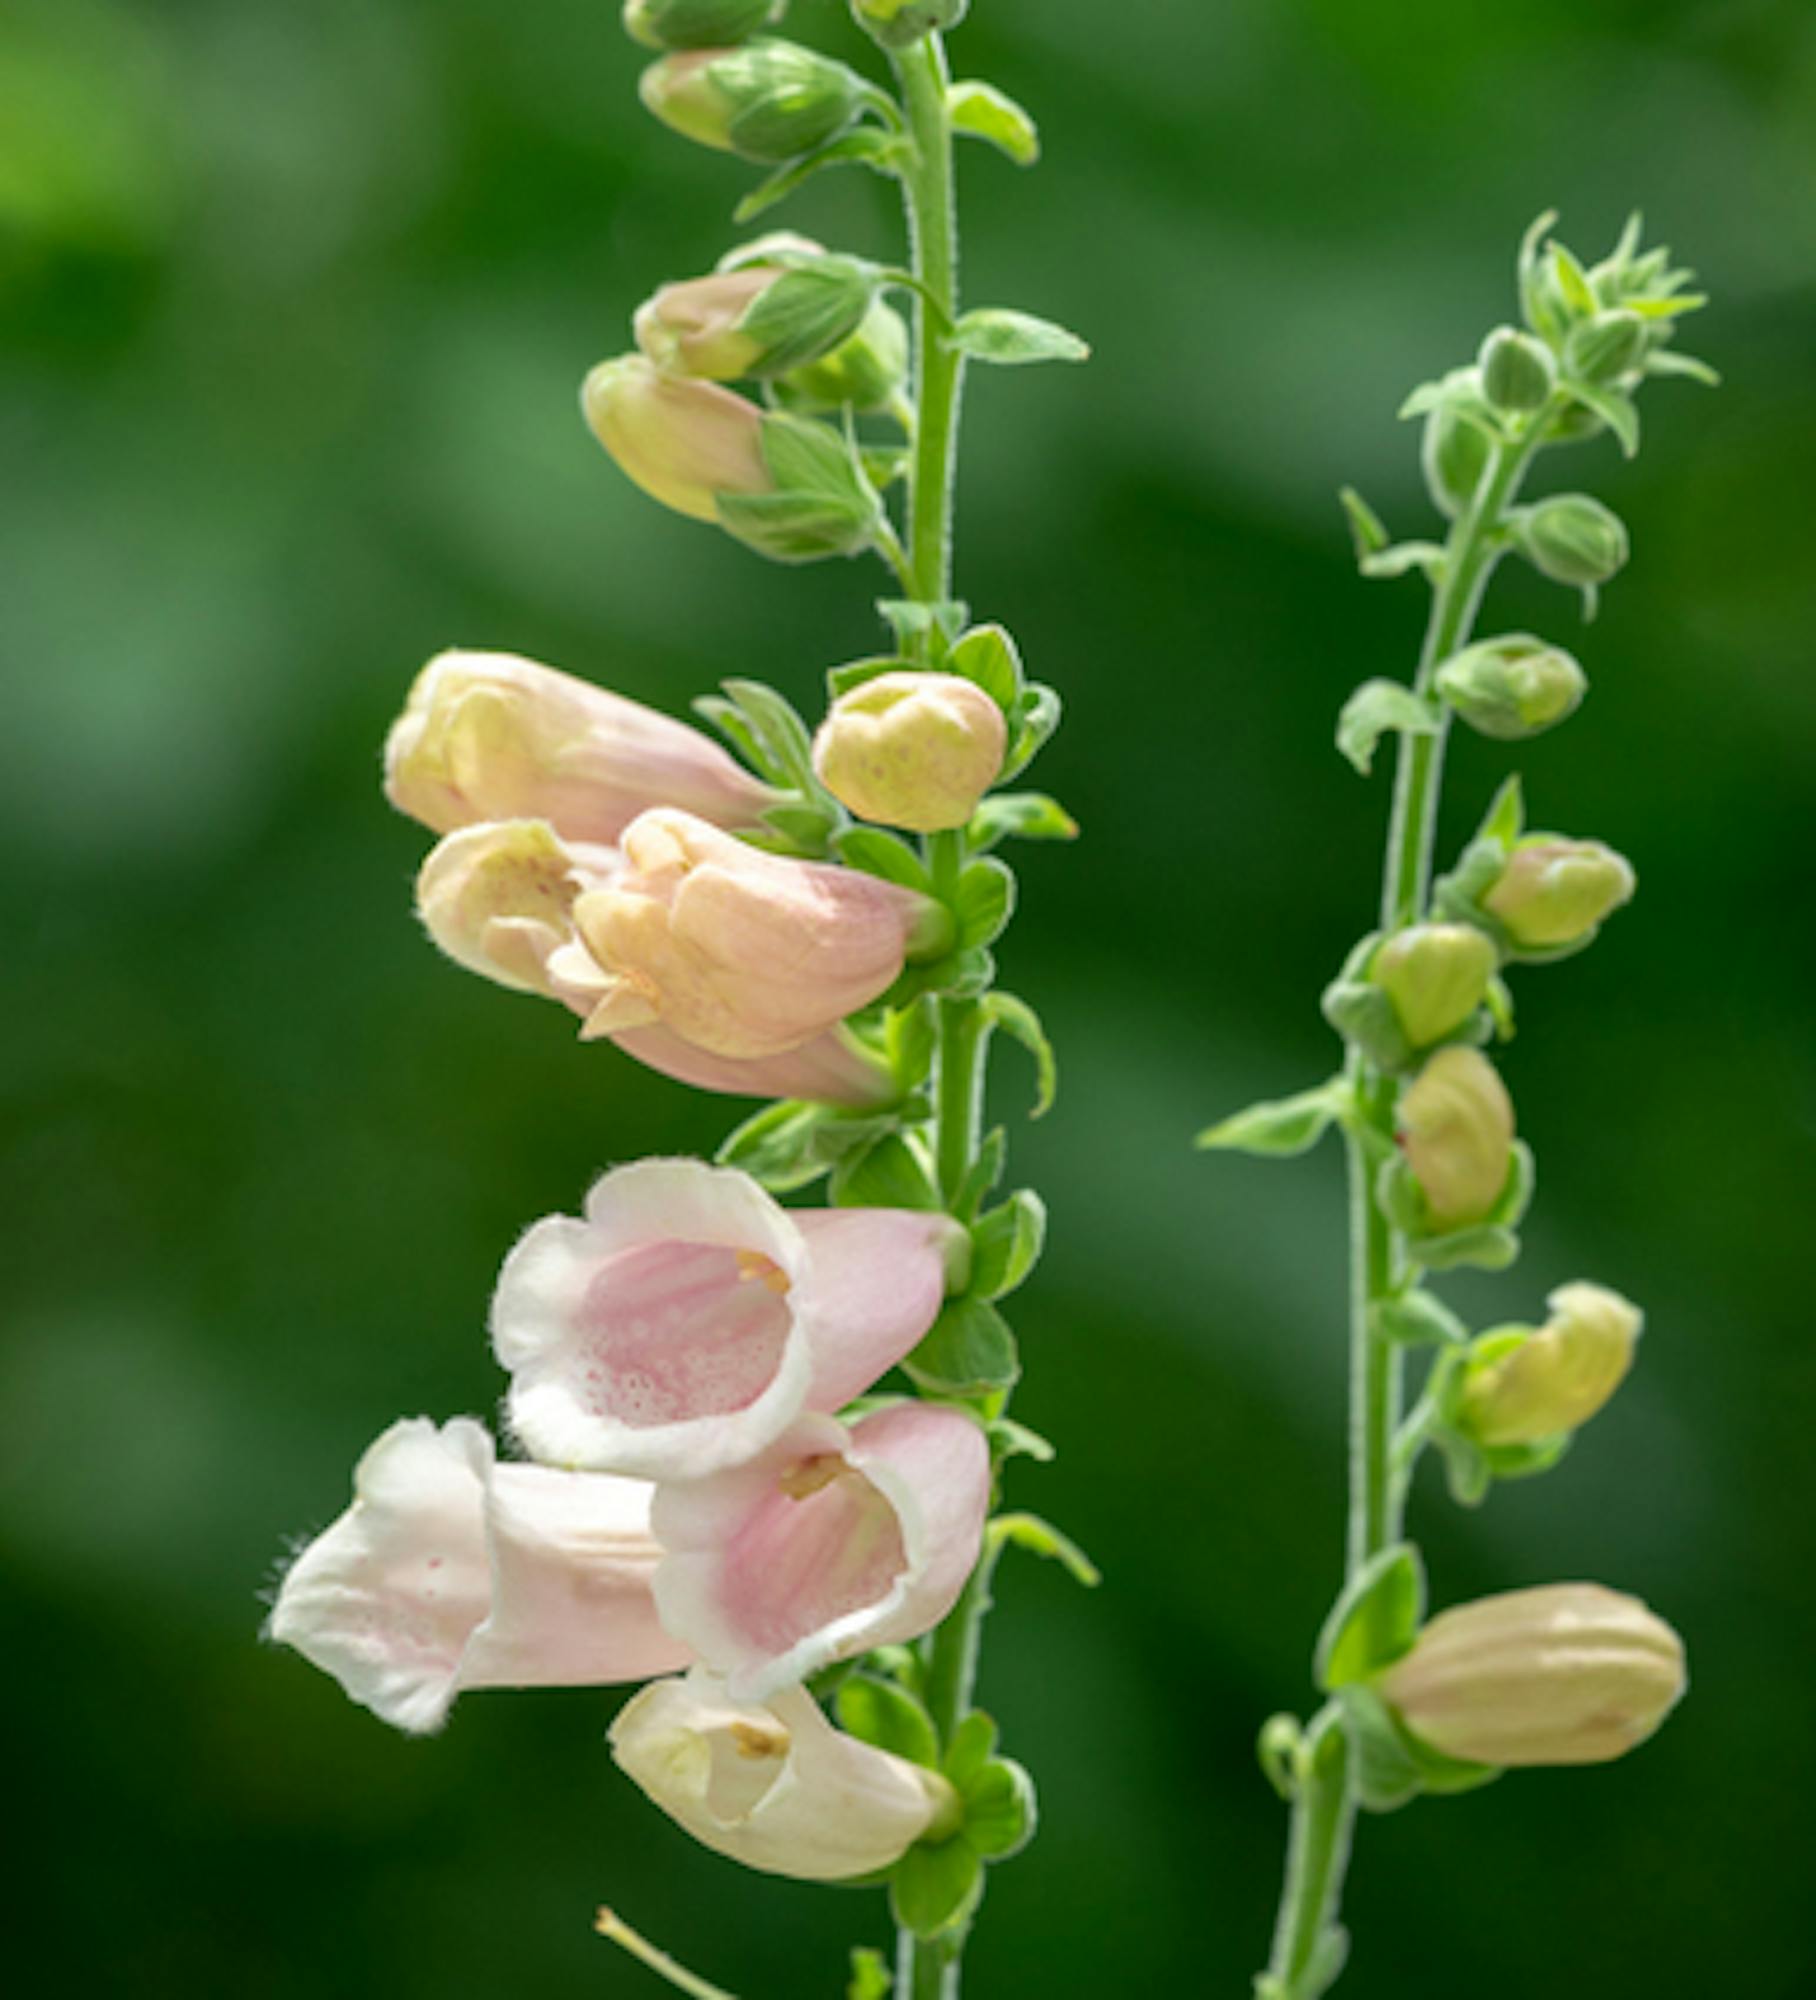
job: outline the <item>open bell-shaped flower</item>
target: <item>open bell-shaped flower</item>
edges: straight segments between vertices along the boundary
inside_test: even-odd
[[[913,1844],[958,1809],[953,1787],[940,1774],[849,1736],[834,1728],[813,1698],[799,1687],[781,1689],[763,1704],[732,1700],[718,1678],[698,1668],[684,1678],[655,1681],[626,1702],[608,1733],[615,1760],[650,1799],[702,1844],[755,1870],[807,1880],[830,1881],[871,1874],[891,1866]]]
[[[742,1058],[772,1056],[808,1043],[881,995],[898,978],[911,951],[941,948],[951,931],[948,913],[930,898],[861,871],[766,854],[681,811],[659,810],[643,814],[622,836],[626,870],[609,883],[578,898],[573,915],[582,940],[609,981],[585,1033],[609,1035],[659,1024],[713,1055]]]
[[[385,745],[385,788],[394,806],[441,834],[486,820],[545,820],[566,840],[610,845],[637,814],[653,806],[677,806],[720,826],[753,826],[779,795],[747,772],[713,741],[681,722],[591,683],[516,655],[449,650],[432,659],[419,675]]]
[[[961,1411],[922,1402],[884,1407],[847,1429],[832,1417],[807,1415],[751,1464],[704,1479],[660,1486],[652,1521],[666,1553],[654,1585],[664,1625],[689,1642],[736,1699],[760,1700],[840,1659],[921,1635],[947,1615],[977,1560],[990,1497],[990,1456],[982,1428]]]
[[[268,1626],[269,1636],[300,1651],[382,1719],[414,1734],[438,1729],[460,1690],[480,1687],[591,1686],[643,1679],[688,1664],[691,1649],[662,1630],[650,1590],[660,1551],[649,1530],[651,1487],[641,1481],[496,1462],[492,1439],[478,1422],[458,1418],[441,1427],[418,1417],[393,1424],[359,1460],[353,1506],[303,1550],[283,1579]]]
[[[943,1214],[882,1208],[786,1211],[746,1174],[691,1159],[639,1161],[606,1174],[589,1192],[584,1219],[551,1216],[531,1227],[504,1263],[491,1312],[494,1349],[513,1378],[508,1404],[513,1429],[537,1458],[665,1479],[694,1478],[751,1460],[771,1445],[804,1410],[833,1411],[867,1389],[922,1338],[939,1312],[946,1288],[946,1258],[958,1230]]]

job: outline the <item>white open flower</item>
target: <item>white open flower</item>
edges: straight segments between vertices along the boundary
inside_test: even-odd
[[[698,1669],[684,1678],[656,1681],[628,1701],[608,1732],[615,1760],[653,1802],[704,1845],[753,1869],[808,1880],[837,1880],[887,1869],[953,1805],[952,1787],[940,1775],[839,1732],[804,1689],[790,1687],[763,1704],[734,1702],[716,1678]]]
[[[401,1729],[416,1733],[438,1729],[461,1689],[492,1686],[588,1686],[639,1680],[687,1664],[692,1652],[664,1631],[656,1615],[650,1584],[661,1551],[649,1532],[650,1487],[642,1481],[497,1463],[493,1441],[481,1425],[463,1417],[441,1427],[419,1417],[397,1422],[367,1450],[356,1469],[354,1505],[302,1551],[284,1579],[267,1630],[337,1679],[350,1697]]]

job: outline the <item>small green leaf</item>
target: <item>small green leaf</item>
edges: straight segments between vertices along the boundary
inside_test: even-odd
[[[891,171],[902,150],[900,142],[871,126],[857,128],[784,164],[743,197],[734,211],[734,220],[741,225],[754,219],[787,197],[816,174],[828,168],[846,164],[861,164],[881,173]]]
[[[942,1761],[942,1769],[950,1781],[962,1791],[984,1768],[993,1755],[998,1737],[997,1726],[991,1716],[980,1710],[974,1710],[961,1720],[953,1732]]]
[[[1396,1345],[1407,1346],[1431,1345],[1460,1346],[1469,1340],[1468,1328],[1450,1308],[1428,1291],[1416,1289],[1397,1299],[1381,1301],[1370,1307],[1370,1324],[1376,1338]]]
[[[999,365],[1023,365],[1057,360],[1080,362],[1090,357],[1089,345],[1059,324],[1011,309],[977,308],[961,316],[944,344],[976,361]]]
[[[1007,837],[1037,840],[1068,840],[1076,837],[1080,828],[1058,801],[1043,793],[1000,793],[983,801],[967,827],[967,844],[973,853],[986,853]]]
[[[1046,1230],[1046,1208],[1037,1193],[1022,1188],[1005,1203],[983,1214],[971,1229],[974,1252],[970,1289],[973,1295],[992,1300],[1008,1295],[1023,1283],[1041,1254]]]
[[[953,642],[966,624],[969,609],[963,602],[955,600],[928,602],[911,599],[878,599],[875,607],[895,635],[899,647],[908,651],[912,640],[931,637],[943,648]]]
[[[1405,685],[1378,677],[1362,683],[1345,702],[1337,723],[1336,744],[1341,753],[1363,777],[1368,777],[1379,738],[1390,731],[1416,735],[1436,735],[1441,727],[1441,714],[1433,704]]]
[[[1016,1512],[997,1516],[990,1522],[987,1532],[991,1540],[1001,1546],[1012,1546],[1059,1563],[1082,1587],[1095,1588],[1101,1581],[1101,1572],[1077,1543],[1048,1521],[1032,1513]]]
[[[911,1005],[891,1010],[887,1018],[885,1037],[888,1057],[895,1074],[905,1089],[919,1085],[929,1076],[937,1035],[937,1006],[931,996],[924,996]]]
[[[970,1220],[1000,1181],[1005,1167],[1007,1147],[1006,1132],[997,1126],[986,1135],[952,1205],[951,1212],[961,1220]]]
[[[1523,794],[1519,774],[1509,776],[1497,790],[1475,836],[1475,840],[1492,842],[1509,852],[1521,836],[1524,826]]]
[[[957,947],[960,951],[989,945],[1003,932],[1015,906],[1015,876],[1005,864],[992,857],[972,861],[960,876],[951,906],[957,923]]]
[[[831,836],[839,821],[837,810],[815,801],[798,800],[767,808],[761,816],[762,826],[778,838],[761,842],[766,848],[818,860],[826,856]]]
[[[924,864],[911,847],[894,835],[876,827],[849,827],[834,838],[832,846],[846,865],[924,894],[931,893],[932,885]]]
[[[939,1195],[917,1142],[896,1131],[882,1136],[873,1145],[849,1152],[834,1167],[828,1193],[834,1206],[899,1208],[931,1212],[941,1208]]]
[[[1357,555],[1359,561],[1386,548],[1391,538],[1385,526],[1356,489],[1345,485],[1339,492],[1339,499],[1348,519]]]
[[[1446,551],[1442,545],[1429,541],[1419,540],[1396,544],[1359,557],[1358,566],[1362,575],[1372,580],[1391,580],[1404,575],[1417,567],[1430,575],[1436,574],[1446,559]]]
[[[1007,714],[1011,713],[1025,683],[1019,651],[1011,634],[999,623],[990,623],[967,630],[953,645],[945,663],[949,669],[985,689]]]
[[[966,1921],[982,1893],[983,1860],[962,1835],[936,1846],[921,1844],[911,1847],[896,1865],[890,1888],[892,1911],[897,1923],[922,1938],[931,1938]]]
[[[991,1421],[987,1428],[998,1458],[1003,1460],[1020,1455],[1031,1457],[1038,1463],[1051,1463],[1056,1456],[1056,1449],[1048,1439],[1016,1420],[1000,1417]]]
[[[1010,717],[1010,744],[998,782],[1014,778],[1025,768],[1058,727],[1063,711],[1059,696],[1052,688],[1040,683],[1031,683],[1020,693]]]
[[[967,1397],[1009,1388],[1019,1377],[1020,1367],[1014,1334],[995,1307],[975,1297],[948,1301],[926,1336],[901,1364],[916,1385],[932,1393]]]
[[[990,1758],[962,1789],[965,1808],[963,1836],[980,1855],[992,1860],[1005,1858],[1025,1848],[1037,1828],[1038,1812],[1034,1783],[1024,1767],[1010,1759]]]
[[[1585,316],[1592,316],[1598,308],[1598,301],[1580,262],[1563,244],[1553,241],[1550,245],[1553,276],[1562,297],[1573,312]]]
[[[1310,1150],[1342,1111],[1344,1102],[1340,1084],[1332,1082],[1283,1100],[1261,1101],[1200,1132],[1193,1143],[1200,1149],[1238,1151],[1260,1157],[1294,1157]]]
[[[1655,377],[1679,377],[1695,381],[1710,387],[1719,387],[1722,378],[1712,366],[1696,357],[1667,348],[1653,351],[1647,357],[1644,365],[1646,373]]]
[[[841,695],[886,673],[913,670],[916,662],[899,654],[872,657],[848,663],[828,670],[826,678],[830,697],[835,700]]]
[[[1631,397],[1615,389],[1569,380],[1563,386],[1570,397],[1600,418],[1618,438],[1624,456],[1630,459],[1637,454],[1640,443],[1640,421],[1637,408]]]
[[[731,678],[721,684],[725,695],[731,699],[748,723],[773,770],[797,789],[812,795],[818,790],[818,781],[812,767],[810,734],[797,712],[779,691],[753,679]]]
[[[1008,1033],[1033,1055],[1036,1063],[1037,1081],[1036,1103],[1030,1116],[1038,1118],[1051,1108],[1057,1092],[1057,1063],[1053,1048],[1039,1017],[1028,1003],[1007,992],[999,991],[989,994],[984,1004],[986,1017],[991,1027]]]
[[[1404,1542],[1379,1553],[1345,1586],[1322,1627],[1314,1657],[1314,1677],[1326,1692],[1372,1677],[1411,1649],[1423,1615],[1425,1592],[1423,1570],[1416,1548]]]
[[[771,1192],[782,1193],[807,1185],[827,1171],[827,1164],[816,1150],[818,1128],[827,1115],[828,1106],[797,1100],[783,1100],[765,1107],[743,1122],[722,1143],[715,1156],[718,1163],[745,1171]]]
[[[845,2000],[887,2000],[893,1981],[882,1954],[872,1947],[853,1947],[851,1954],[852,1972]]]
[[[896,1683],[861,1673],[849,1677],[839,1688],[836,1698],[838,1722],[849,1735],[928,1768],[938,1769],[940,1760],[937,1733],[923,1705]]]
[[[1499,1768],[1450,1758],[1418,1741],[1403,1725],[1374,1690],[1354,1684],[1339,1691],[1345,1728],[1356,1760],[1359,1793],[1363,1806],[1372,1811],[1391,1811],[1421,1793],[1449,1794],[1473,1789],[1501,1775]]]
[[[1039,160],[1039,139],[1035,122],[1025,109],[994,86],[978,80],[962,80],[951,85],[947,93],[947,109],[954,132],[989,142],[1019,166],[1030,167]]]

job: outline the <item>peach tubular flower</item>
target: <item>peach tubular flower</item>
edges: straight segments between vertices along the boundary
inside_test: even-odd
[[[630,1698],[608,1732],[615,1761],[656,1805],[703,1845],[761,1872],[820,1882],[850,1878],[888,1868],[956,1804],[950,1784],[940,1775],[834,1729],[814,1699],[799,1687],[782,1690],[764,1704],[733,1701],[717,1678],[698,1669],[683,1678],[658,1680]]]
[[[646,1066],[693,1087],[731,1095],[765,1098],[795,1098],[859,1108],[888,1106],[901,1095],[901,1086],[891,1066],[844,1027],[832,1028],[797,1047],[772,1055],[745,1059],[715,1055],[688,1042],[668,1028],[659,1024],[611,1034],[611,1043]]]
[[[718,826],[754,825],[778,795],[742,768],[719,745],[688,725],[589,682],[513,654],[454,650],[437,655],[420,672],[385,746],[385,792],[395,807],[441,834],[484,820],[545,819],[563,839],[610,845],[639,813],[657,804],[679,806]]]
[[[651,1523],[666,1552],[653,1585],[664,1626],[693,1645],[705,1665],[722,1674],[733,1699],[759,1701],[834,1661],[926,1632],[950,1611],[979,1555],[991,1484],[990,1453],[980,1426],[958,1410],[909,1402],[888,1407],[847,1428],[829,1416],[805,1416],[756,1462],[712,1478],[659,1486]]]
[[[649,1531],[650,1486],[640,1481],[497,1463],[492,1439],[478,1422],[458,1418],[442,1426],[420,1417],[397,1422],[369,1448],[356,1468],[354,1505],[301,1552],[282,1582],[267,1632],[336,1678],[351,1698],[404,1731],[423,1734],[441,1726],[457,1694],[466,1688],[601,1685],[641,1679],[688,1664],[691,1649],[662,1630],[650,1586],[660,1551]]]
[[[900,976],[907,954],[946,918],[930,898],[861,871],[767,854],[682,811],[657,808],[640,816],[623,834],[624,873],[576,901],[574,919],[583,940],[610,983],[584,1030],[590,1037],[660,1024],[710,1054],[739,1058],[765,1057],[800,1047],[881,995]]]
[[[533,1225],[508,1256],[500,1275],[490,1319],[495,1351],[512,1376],[509,1415],[517,1435],[539,1460],[665,1479],[695,1479],[747,1462],[766,1450],[805,1409],[832,1411],[866,1389],[927,1332],[945,1296],[945,1248],[956,1227],[943,1215],[893,1209],[785,1210],[743,1172],[678,1159],[641,1161],[607,1173],[589,1193],[584,1219],[553,1216]]]

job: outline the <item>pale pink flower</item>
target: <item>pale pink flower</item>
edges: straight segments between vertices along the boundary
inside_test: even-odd
[[[941,1308],[954,1223],[942,1215],[889,1208],[786,1211],[744,1173],[679,1159],[641,1161],[607,1173],[588,1195],[584,1220],[555,1215],[531,1226],[503,1264],[490,1318],[495,1351],[513,1377],[508,1404],[513,1429],[537,1459],[657,1478],[697,1478],[752,1459],[771,1445],[804,1410],[833,1411],[866,1389],[921,1339]]]
[[[653,1586],[664,1625],[693,1645],[703,1663],[724,1676],[731,1697],[758,1701],[838,1660],[925,1633],[949,1612],[978,1558],[990,1496],[990,1453],[981,1427],[968,1416],[949,1407],[905,1402],[885,1408],[847,1428],[831,1417],[805,1416],[758,1460],[712,1478],[659,1486],[651,1523],[667,1552]]]
[[[845,1027],[835,1027],[794,1048],[772,1055],[747,1058],[724,1057],[693,1046],[667,1027],[660,1024],[613,1033],[608,1039],[617,1047],[650,1068],[691,1086],[725,1094],[763,1098],[794,1098],[870,1109],[890,1104],[901,1096],[901,1085],[889,1063]]]
[[[608,1733],[616,1762],[655,1804],[702,1844],[755,1870],[807,1880],[839,1880],[884,1870],[958,1806],[951,1786],[940,1774],[836,1731],[812,1697],[798,1687],[780,1691],[764,1704],[733,1701],[717,1678],[697,1669],[684,1678],[658,1680],[630,1698]]]
[[[779,1054],[807,1043],[881,995],[900,976],[907,954],[950,919],[932,899],[861,871],[767,854],[682,811],[659,809],[642,814],[622,835],[625,872],[577,901],[573,917],[583,940],[610,982],[585,1031],[599,1036],[661,1024],[688,1042],[714,1055],[748,1059]]]
[[[479,1687],[590,1686],[638,1680],[686,1665],[692,1651],[664,1631],[656,1616],[650,1581],[661,1551],[649,1531],[651,1488],[641,1481],[496,1462],[493,1442],[481,1424],[458,1418],[441,1427],[419,1417],[394,1424],[365,1453],[356,1469],[354,1505],[302,1551],[283,1580],[267,1631],[337,1679],[350,1697],[401,1729],[418,1734],[439,1728],[459,1691]]]
[[[752,826],[779,797],[696,729],[622,696],[518,655],[456,650],[437,655],[421,671],[385,745],[385,790],[394,806],[441,834],[484,821],[543,819],[565,840],[610,845],[639,813],[657,804],[681,807],[718,826]]]

